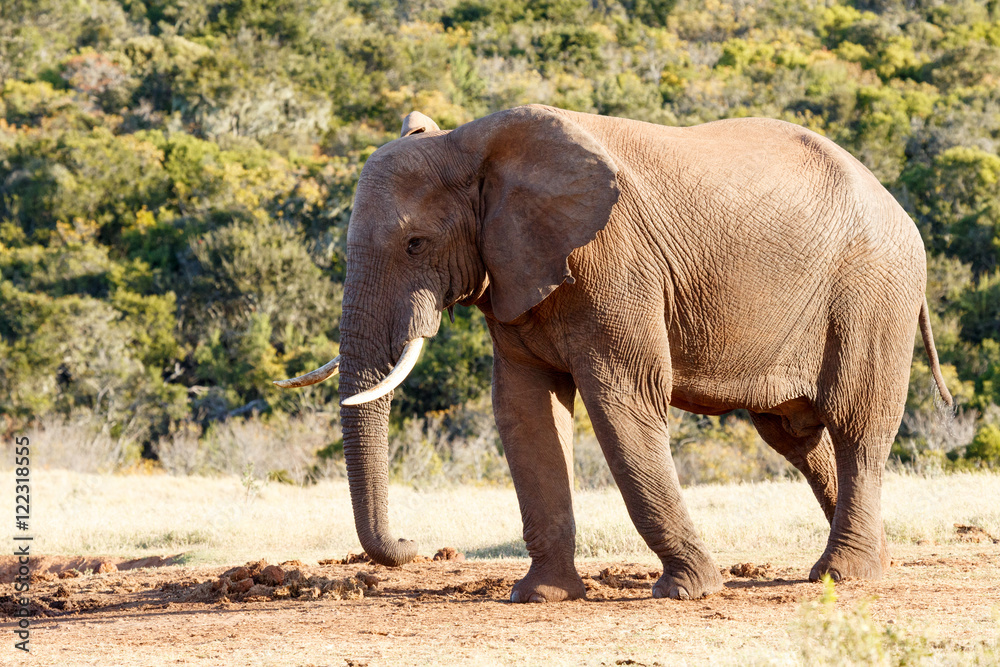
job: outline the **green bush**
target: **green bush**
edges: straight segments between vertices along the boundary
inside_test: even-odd
[[[678,125],[754,115],[785,119],[821,132],[854,153],[895,195],[918,224],[929,252],[928,304],[946,379],[963,410],[958,432],[937,420],[926,360],[917,343],[906,416],[894,450],[902,465],[954,467],[990,464],[992,412],[1000,401],[1000,161],[1000,20],[995,3],[805,2],[762,3],[641,0],[594,4],[586,0],[401,2],[385,0],[180,1],[11,0],[0,13],[0,421],[9,432],[40,420],[95,424],[125,450],[153,454],[160,440],[195,428],[200,443],[216,422],[260,412],[273,420],[317,410],[336,399],[336,380],[301,391],[277,393],[269,380],[310,370],[336,355],[347,227],[358,174],[375,148],[397,136],[401,117],[416,107],[448,129],[495,110],[528,102]],[[459,309],[456,325],[444,324],[394,402],[393,429],[448,414],[443,429],[488,395],[493,356],[485,322],[477,310]],[[739,416],[674,422],[674,456],[690,482],[785,475],[784,465]],[[602,456],[590,433],[579,469],[602,485]],[[460,438],[475,443],[480,421],[467,419]]]
[[[993,467],[1000,467],[1000,427],[996,424],[986,424],[978,430],[972,442],[966,449],[966,458],[984,463]]]

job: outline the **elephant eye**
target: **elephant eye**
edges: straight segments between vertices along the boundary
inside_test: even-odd
[[[407,253],[411,255],[416,254],[423,245],[425,240],[421,238],[412,238],[409,242],[407,248]]]

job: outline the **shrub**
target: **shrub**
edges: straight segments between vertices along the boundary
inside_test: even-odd
[[[992,467],[1000,467],[1000,425],[994,424],[986,424],[978,430],[972,442],[966,449],[966,458],[981,462]]]
[[[339,420],[335,415],[308,412],[294,418],[277,412],[265,418],[258,416],[231,419],[211,425],[204,433],[196,424],[187,423],[158,441],[155,450],[161,465],[169,473],[179,475],[227,475],[237,477],[251,476],[257,481],[266,480],[305,484],[324,477],[343,477],[346,473],[341,460],[318,457],[318,453],[331,442],[340,439]]]
[[[930,654],[926,637],[908,635],[893,625],[882,625],[873,620],[868,609],[869,601],[862,601],[851,609],[838,608],[834,581],[826,575],[823,580],[824,592],[818,600],[804,603],[800,608],[798,623],[792,634],[798,642],[804,664],[838,666],[854,665],[901,666],[914,664]]]
[[[348,222],[359,171],[376,148],[397,136],[401,115],[418,108],[447,129],[492,111],[523,103],[541,103],[677,126],[750,115],[786,119],[830,136],[870,168],[915,219],[929,250],[929,303],[946,379],[965,415],[949,426],[934,415],[934,392],[922,353],[916,357],[904,424],[894,450],[901,465],[922,469],[992,465],[988,416],[1000,401],[1000,272],[1000,95],[1000,34],[994,2],[782,2],[639,0],[592,2],[585,0],[439,0],[406,4],[387,0],[296,0],[240,2],[5,1],[0,27],[0,417],[7,430],[22,430],[35,420],[72,420],[85,412],[108,428],[108,437],[152,451],[163,436],[182,434],[196,420],[196,450],[214,423],[259,413],[307,414],[336,399],[336,380],[298,392],[276,393],[269,380],[315,368],[336,354]],[[478,407],[489,389],[492,359],[488,330],[479,311],[460,309],[454,326],[445,323],[400,391],[391,417],[400,448],[461,478],[491,479],[500,456],[491,424],[455,427],[459,414],[487,414]],[[785,462],[757,438],[745,415],[711,419],[671,417],[672,449],[681,478],[690,483],[793,475]],[[574,468],[580,486],[612,484],[594,434],[579,432]]]
[[[482,398],[445,411],[430,413],[426,417],[406,419],[390,433],[389,454],[391,473],[396,480],[415,486],[434,486],[467,483],[509,483],[509,474],[493,419],[490,402]]]
[[[678,476],[683,484],[727,483],[740,480],[757,481],[794,476],[798,473],[785,459],[762,440],[749,420],[733,416],[722,419],[718,417],[699,417],[671,409],[671,449]]]

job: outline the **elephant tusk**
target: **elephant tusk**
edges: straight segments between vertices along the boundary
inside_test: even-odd
[[[306,386],[322,382],[337,373],[342,356],[338,355],[335,358],[320,368],[303,375],[290,379],[275,381],[272,383],[282,388],[293,388]]]
[[[424,342],[424,338],[418,338],[407,342],[396,364],[385,378],[370,389],[341,400],[341,404],[352,406],[370,402],[388,394],[395,388],[403,382],[416,363]]]

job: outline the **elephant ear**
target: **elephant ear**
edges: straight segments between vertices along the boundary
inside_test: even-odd
[[[464,125],[450,134],[466,152],[474,154],[480,166],[480,250],[490,278],[490,299],[495,318],[508,323],[536,305],[567,280],[574,282],[567,261],[572,251],[589,243],[607,223],[620,192],[616,180],[617,168],[607,151],[582,127],[572,121],[569,115],[549,107],[527,106],[499,112]]]
[[[439,130],[438,125],[430,118],[421,112],[413,111],[404,118],[401,130],[400,137],[405,137],[414,134]]]

